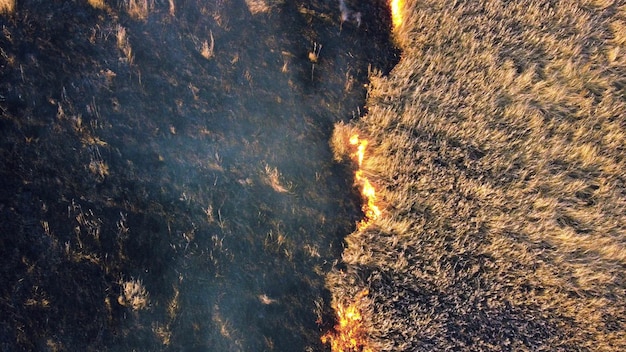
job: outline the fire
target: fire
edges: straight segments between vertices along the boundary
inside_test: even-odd
[[[356,159],[358,167],[355,176],[355,183],[361,187],[361,193],[366,201],[362,209],[365,215],[365,219],[358,224],[358,229],[366,228],[370,221],[376,219],[381,216],[381,211],[376,202],[376,193],[375,189],[364,173],[361,167],[364,159],[365,153],[368,143],[368,141],[364,139],[360,139],[358,133],[350,137],[349,144],[356,146],[356,151],[351,155]]]
[[[332,352],[373,352],[372,348],[366,347],[365,330],[362,324],[362,316],[358,305],[361,298],[365,297],[370,292],[366,289],[358,293],[355,301],[347,307],[340,303],[335,305],[334,308],[337,313],[338,323],[335,327],[333,332],[326,333],[321,339],[323,343],[330,343]]]
[[[404,5],[404,0],[390,0],[390,5],[392,18],[393,28],[396,29],[402,24],[403,20],[402,16],[402,12]]]
[[[369,294],[369,290],[365,289],[357,294],[353,302],[347,305],[340,303],[334,303],[333,307],[337,314],[338,322],[333,331],[324,334],[321,338],[321,342],[330,344],[332,352],[373,352],[373,349],[367,346],[366,330],[362,323],[362,318],[360,306],[363,298]],[[358,168],[355,174],[355,184],[361,188],[361,194],[366,201],[362,209],[366,217],[356,225],[359,230],[363,229],[369,225],[371,221],[381,217],[381,210],[376,203],[376,193],[375,189],[364,173],[362,167],[368,142],[366,139],[360,139],[358,134],[354,134],[349,139],[349,144],[356,149],[350,156],[357,162]]]
[[[355,154],[352,156],[356,156],[359,168],[363,165],[362,164],[364,158],[365,150],[368,144],[368,140],[360,140],[358,134],[356,134],[351,136],[349,141],[351,145],[355,145],[357,146],[357,150]]]
[[[371,184],[368,179],[363,176],[362,170],[358,170],[355,175],[356,182],[362,184],[362,188],[361,192],[363,196],[367,199],[367,203],[363,206],[363,210],[368,221],[369,220],[373,220],[377,218],[381,215],[381,210],[376,204],[376,195],[374,187]]]

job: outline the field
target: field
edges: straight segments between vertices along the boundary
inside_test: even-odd
[[[616,0],[391,0],[356,1],[276,0],[88,0],[84,1],[0,0],[0,351],[38,350],[43,351],[363,351],[626,351],[626,5]]]
[[[342,19],[339,3],[323,1],[241,0],[96,0],[70,1],[24,0],[0,2],[0,284],[0,351],[327,351],[320,338],[334,323],[325,276],[339,261],[345,235],[352,232],[360,216],[358,193],[353,189],[350,165],[335,164],[329,142],[335,122],[359,116],[366,94],[365,85],[370,69],[388,72],[397,60],[384,1],[346,4],[350,12],[363,14],[361,21]]]
[[[357,133],[369,142],[360,168],[376,190],[376,204],[383,213],[347,237],[343,259],[346,268],[335,269],[326,277],[336,307],[358,307],[358,329],[349,332],[362,340],[350,350],[399,351],[616,351],[626,349],[626,30],[626,5],[617,1],[484,0],[480,1],[408,0],[401,5],[402,22],[393,32],[403,52],[399,63],[388,76],[373,74],[368,92],[367,115],[355,123],[336,125],[332,142],[337,159],[350,162],[349,137]]]

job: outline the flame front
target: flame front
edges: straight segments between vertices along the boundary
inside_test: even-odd
[[[392,19],[393,26],[394,30],[400,26],[402,24],[403,20],[402,16],[402,12],[404,5],[404,0],[390,0],[390,4]]]
[[[357,294],[354,300],[350,304],[346,305],[342,303],[334,303],[333,308],[337,315],[338,323],[333,330],[325,334],[321,337],[321,342],[330,344],[332,352],[373,352],[373,349],[367,346],[366,330],[362,323],[361,309],[362,299],[370,292],[366,289]],[[376,193],[375,189],[363,172],[362,167],[368,142],[366,139],[360,139],[358,134],[355,134],[350,137],[349,142],[356,149],[350,156],[357,162],[358,168],[355,174],[355,184],[361,188],[361,193],[366,202],[362,207],[365,217],[356,225],[359,230],[363,229],[369,225],[371,221],[380,217],[381,211],[376,202]]]
[[[366,296],[370,292],[366,289],[358,293],[355,301],[346,307],[342,304],[337,304],[333,307],[337,314],[338,322],[333,332],[326,333],[321,339],[323,343],[330,343],[332,352],[373,352],[372,348],[366,347],[365,330],[362,324],[362,318],[359,306],[360,299]]]
[[[381,211],[376,202],[376,193],[375,189],[364,173],[361,168],[362,166],[368,141],[364,139],[360,139],[358,134],[356,134],[351,136],[350,141],[349,139],[350,144],[356,146],[356,151],[351,156],[356,159],[358,166],[355,176],[355,183],[361,187],[361,193],[365,200],[366,201],[362,209],[365,215],[365,219],[361,220],[358,224],[358,228],[361,229],[367,227],[370,221],[376,219],[381,216]]]

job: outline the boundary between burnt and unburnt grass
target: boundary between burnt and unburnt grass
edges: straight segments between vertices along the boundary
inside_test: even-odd
[[[625,265],[626,203],[625,166],[626,118],[626,6],[610,1],[584,1],[580,2],[529,0],[515,2],[419,0],[404,3],[402,24],[393,33],[403,51],[401,60],[388,77],[372,75],[367,104],[368,114],[351,125],[337,125],[332,143],[339,160],[349,155],[345,137],[355,130],[370,142],[361,168],[376,187],[377,197],[384,204],[382,216],[348,236],[343,258],[345,269],[332,271],[326,278],[336,306],[358,302],[370,349],[382,351],[459,350],[618,350],[626,347]]]

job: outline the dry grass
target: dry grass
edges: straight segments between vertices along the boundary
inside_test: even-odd
[[[88,0],[88,2],[93,8],[100,9],[104,9],[107,7],[104,1],[105,0]]]
[[[285,193],[289,192],[290,184],[285,184],[281,181],[282,177],[280,173],[277,168],[266,165],[262,176],[264,183],[271,187],[275,192],[281,193]]]
[[[280,6],[286,2],[283,0],[244,0],[247,6],[249,11],[252,15],[256,15],[264,13],[270,13],[274,8]]]
[[[261,13],[265,13],[269,11],[270,7],[266,0],[245,0],[245,2],[251,14],[255,15]]]
[[[626,177],[626,58],[625,38],[626,8],[611,1],[582,2],[530,0],[507,2],[485,0],[468,3],[440,0],[405,1],[403,23],[394,33],[403,50],[402,60],[388,77],[372,76],[368,100],[369,114],[353,126],[338,126],[332,143],[338,160],[346,156],[345,136],[357,129],[371,141],[362,167],[378,186],[377,195],[386,205],[383,217],[348,237],[344,260],[348,266],[344,273],[332,272],[327,280],[337,302],[367,287],[372,304],[364,308],[373,348],[380,351],[462,350],[622,350],[626,345]]]
[[[154,6],[154,0],[124,0],[124,8],[129,15],[135,19],[140,20],[146,20],[150,12]]]
[[[118,299],[118,303],[123,306],[128,307],[136,311],[144,309],[148,306],[149,300],[149,295],[147,291],[143,285],[141,280],[133,279],[127,281],[121,281],[120,286],[122,287],[122,291]]]
[[[168,0],[169,10],[169,12],[170,16],[174,17],[176,13],[176,8],[175,1],[173,0]]]
[[[15,0],[0,0],[0,14],[11,14],[14,12],[15,8]]]
[[[124,58],[128,64],[132,64],[133,62],[134,55],[128,38],[126,29],[122,25],[117,25],[116,34],[117,44],[118,48],[124,56]]]
[[[214,55],[214,39],[212,31],[209,32],[210,36],[210,42],[206,40],[203,41],[200,49],[200,53],[204,58],[208,60],[212,58]]]

